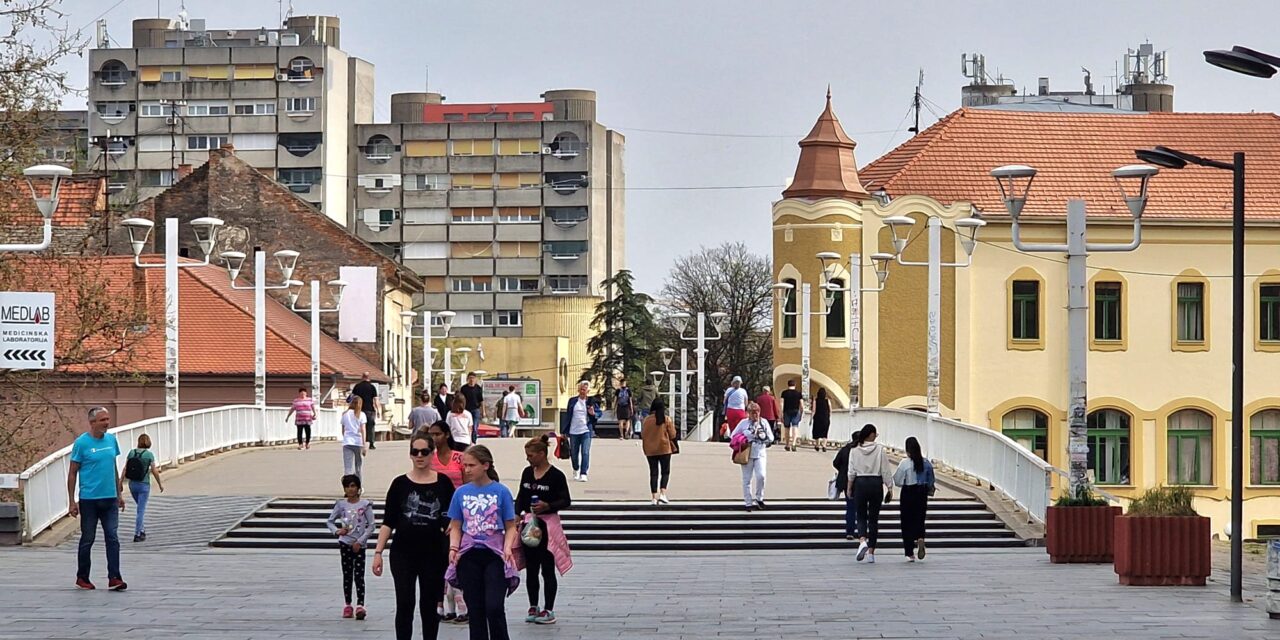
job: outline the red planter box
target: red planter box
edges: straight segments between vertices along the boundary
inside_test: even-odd
[[[1173,517],[1122,516],[1115,520],[1115,548],[1114,569],[1121,585],[1150,586],[1204,586],[1211,569],[1210,518],[1197,516]]]
[[[1052,563],[1112,563],[1113,557],[1114,521],[1123,511],[1117,506],[1077,507],[1059,507],[1049,506],[1046,515],[1046,546]]]

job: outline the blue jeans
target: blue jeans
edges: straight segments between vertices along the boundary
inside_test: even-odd
[[[857,537],[856,514],[856,502],[852,496],[846,496],[845,501],[845,532],[846,536],[852,536]]]
[[[504,438],[510,437],[514,428],[518,424],[518,420],[500,420],[500,435]]]
[[[480,423],[480,412],[478,408],[473,410],[468,410],[468,412],[471,416],[472,420],[471,429],[471,437],[473,442],[478,442],[478,427]]]
[[[136,504],[135,536],[140,535],[145,533],[144,519],[151,488],[149,483],[129,480],[129,490]]]
[[[579,472],[584,475],[588,473],[590,458],[590,449],[593,435],[589,432],[581,434],[569,434],[571,462],[575,472]]]
[[[101,499],[83,499],[79,501],[81,528],[81,536],[78,547],[78,562],[77,577],[88,580],[90,576],[91,566],[90,554],[95,541],[96,531],[100,522],[103,531],[106,547],[108,578],[121,578],[120,563],[120,547],[117,532],[119,517],[118,498],[103,498]]]

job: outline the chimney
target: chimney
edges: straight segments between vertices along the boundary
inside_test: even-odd
[[[193,165],[189,164],[179,164],[177,172],[177,180],[179,181],[186,178],[192,173],[193,169]]]
[[[1049,95],[1049,77],[1040,77],[1038,80],[1038,96],[1045,96]]]

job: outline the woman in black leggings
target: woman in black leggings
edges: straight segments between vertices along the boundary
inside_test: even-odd
[[[530,440],[525,445],[526,458],[530,465],[523,471],[515,504],[516,511],[522,519],[537,518],[540,540],[537,546],[519,545],[518,550],[522,552],[527,571],[526,582],[530,607],[524,622],[539,624],[554,624],[556,620],[554,609],[558,586],[556,571],[557,558],[550,548],[553,536],[549,528],[558,532],[555,543],[563,542],[563,533],[559,526],[559,512],[571,505],[571,499],[566,477],[561,471],[550,464],[548,458],[548,437],[544,435]],[[539,609],[539,593],[545,583],[545,606]],[[567,542],[562,549],[567,550]]]
[[[431,469],[428,463],[434,452],[434,444],[424,433],[411,439],[409,452],[413,465],[409,472],[394,479],[386,495],[384,519],[379,531],[372,569],[375,576],[381,576],[383,571],[382,554],[394,530],[395,542],[391,549],[390,566],[394,581],[396,596],[395,628],[397,640],[412,640],[415,599],[422,619],[422,638],[433,639],[437,637],[440,619],[435,607],[442,597],[448,559],[447,512],[455,491],[452,481]],[[421,591],[415,598],[415,586]]]

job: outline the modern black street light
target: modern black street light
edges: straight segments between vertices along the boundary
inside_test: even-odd
[[[1242,603],[1243,478],[1243,434],[1244,430],[1243,389],[1244,322],[1245,312],[1244,297],[1245,245],[1244,241],[1245,217],[1245,153],[1234,152],[1232,163],[1213,160],[1161,146],[1150,149],[1135,150],[1135,154],[1140,161],[1170,169],[1180,169],[1190,164],[1231,171],[1233,175],[1232,260],[1232,349],[1231,430],[1232,445],[1231,456],[1231,600]],[[1208,60],[1210,53],[1232,53],[1228,52],[1205,52]]]
[[[1230,50],[1207,50],[1203,52],[1207,63],[1212,65],[1250,76],[1262,78],[1271,78],[1280,66],[1280,58],[1237,45]]]

